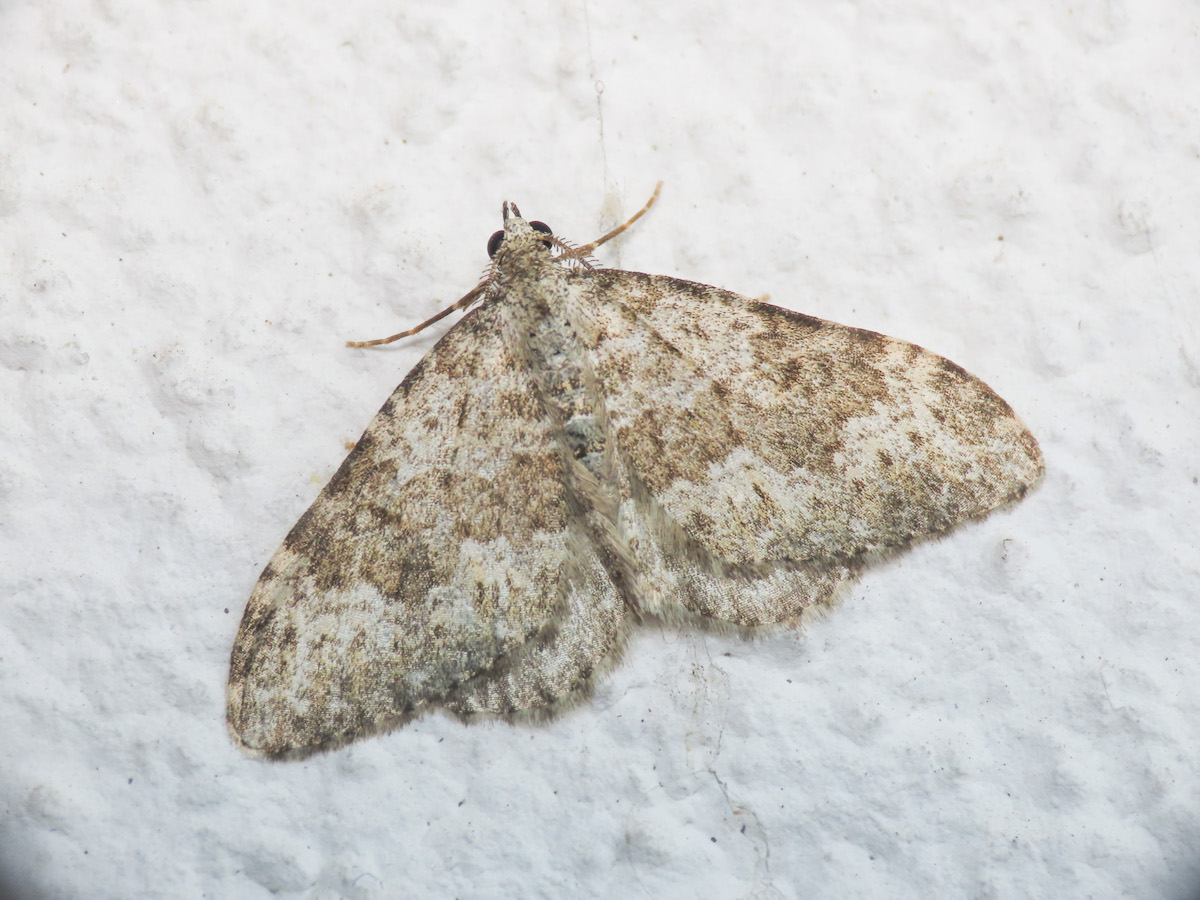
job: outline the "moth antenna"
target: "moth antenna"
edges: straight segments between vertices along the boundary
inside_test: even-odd
[[[485,280],[458,301],[413,328],[401,332],[385,338],[363,341],[346,341],[346,347],[361,348],[387,344],[403,338],[417,334],[457,310],[465,309],[477,299],[486,287],[487,282]]]
[[[663,183],[659,180],[651,197],[643,207],[626,222],[591,243],[582,246],[574,247],[553,235],[546,235],[544,239],[559,247],[562,252],[562,257],[572,259],[582,263],[587,268],[593,268],[594,261],[587,258],[593,250],[624,232],[648,212],[659,197]],[[478,286],[458,301],[415,327],[384,338],[362,341],[346,341],[346,347],[361,348],[388,344],[397,340],[417,334],[457,310],[465,309],[478,298],[486,286],[487,277]]]
[[[552,235],[547,235],[545,241],[560,252],[554,257],[554,261],[566,264],[576,264],[590,270],[599,266],[599,262],[583,253],[586,249]]]
[[[658,198],[664,183],[659,180],[651,197],[642,209],[635,214],[626,222],[589,244],[576,248],[573,252],[581,256],[586,256],[598,247],[624,232],[649,211]]]

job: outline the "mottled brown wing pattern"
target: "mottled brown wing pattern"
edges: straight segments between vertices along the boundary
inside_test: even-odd
[[[640,524],[655,546],[649,571],[701,573],[718,586],[681,600],[696,611],[748,625],[794,618],[799,608],[826,601],[873,554],[892,552],[1019,498],[1039,479],[1043,467],[1037,443],[1006,403],[978,379],[947,360],[910,343],[794,313],[707,286],[671,278],[618,271],[582,275],[596,281],[596,293],[616,301],[574,310],[580,331],[588,335],[612,430],[642,495]],[[745,597],[722,612],[723,581],[743,591],[747,580],[759,585],[758,612]]]
[[[451,330],[404,380],[262,574],[240,626],[231,663],[227,719],[242,746],[268,756],[301,755],[397,725],[433,706],[461,714],[553,711],[586,692],[597,673],[615,662],[630,617],[698,618],[748,627],[798,620],[815,607],[827,606],[868,561],[1020,498],[1042,475],[1038,444],[1001,398],[955,364],[904,341],[815,319],[688,281],[579,265],[594,245],[573,249],[505,203],[503,229],[488,243],[494,258],[488,278],[450,309],[482,304]]]
[[[368,427],[358,444],[267,566],[249,602],[235,645],[229,682],[228,719],[232,731],[247,749],[269,755],[307,752],[398,724],[429,705],[445,701],[462,710],[508,711],[557,701],[575,689],[616,640],[623,608],[586,535],[577,534],[567,509],[558,431],[538,401],[529,374],[508,351],[503,305],[485,305],[463,319],[405,379]],[[560,649],[569,643],[578,672],[570,672]],[[541,668],[554,668],[553,678],[540,677]]]

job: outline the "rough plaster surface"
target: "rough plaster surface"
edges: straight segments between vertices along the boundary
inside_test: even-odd
[[[944,3],[561,3],[91,3],[6,3],[0,12],[0,897],[648,897],[1189,897],[1200,884],[1200,703],[1197,516],[1200,428],[1200,10],[1186,2]],[[667,181],[659,207],[601,258],[607,264],[703,281],[922,344],[980,375],[1015,407],[1043,443],[1047,480],[1020,506],[870,572],[830,618],[754,642],[664,627],[644,629],[594,700],[546,726],[462,725],[444,715],[304,763],[271,764],[241,757],[222,724],[227,658],[240,612],[263,564],[396,383],[438,336],[433,332],[376,353],[344,349],[345,339],[381,336],[422,319],[474,286],[504,198],[580,242],[641,206],[658,178]]]

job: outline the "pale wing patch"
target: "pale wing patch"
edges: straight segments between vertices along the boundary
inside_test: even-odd
[[[625,601],[612,582],[595,547],[588,536],[582,533],[582,522],[570,543],[569,563],[564,574],[567,587],[567,600],[560,620],[542,640],[529,643],[510,659],[506,659],[495,670],[481,674],[457,691],[445,706],[458,714],[490,713],[503,714],[535,710],[551,711],[589,688],[591,680],[598,670],[613,665],[619,652],[626,615]]]
[[[643,490],[635,489],[636,500],[632,496],[621,505],[621,533],[638,561],[632,588],[639,610],[668,620],[695,615],[747,627],[799,621],[807,611],[831,605],[844,585],[857,573],[854,567],[834,563],[821,567],[786,561],[756,565],[730,565],[703,550],[675,522],[661,504]]]

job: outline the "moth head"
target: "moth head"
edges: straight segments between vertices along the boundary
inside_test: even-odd
[[[518,246],[523,242],[529,241],[536,234],[551,235],[552,231],[545,223],[538,221],[528,222],[522,218],[519,210],[515,204],[507,201],[503,204],[502,210],[504,229],[493,234],[487,243],[488,256],[494,258],[496,254],[506,242],[513,246]],[[551,242],[542,238],[541,243],[550,248]]]

